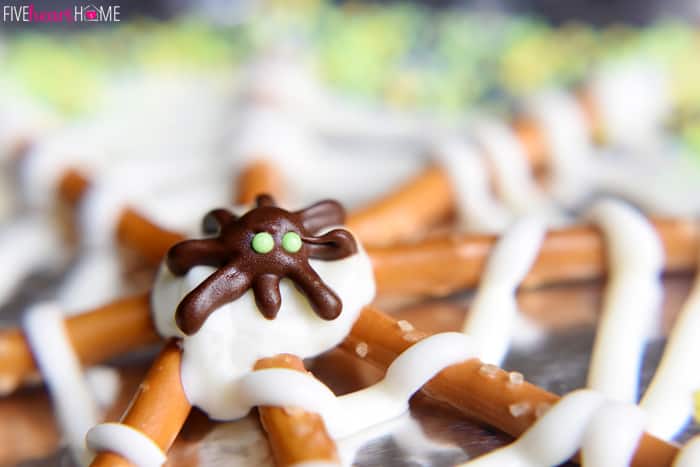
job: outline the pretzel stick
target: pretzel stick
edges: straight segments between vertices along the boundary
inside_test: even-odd
[[[470,359],[463,363],[446,368],[424,386],[423,392],[435,399],[451,406],[462,414],[478,422],[488,425],[517,438],[535,422],[538,408],[546,408],[557,402],[558,396],[527,382],[512,384],[508,373],[494,366],[485,366],[477,359]],[[430,335],[416,330],[405,332],[394,319],[372,307],[365,307],[349,336],[340,347],[354,355],[358,344],[365,343],[368,352],[362,359],[385,371],[395,358],[415,342]],[[645,433],[641,439],[632,462],[632,467],[659,467],[670,466],[679,448]],[[512,412],[513,407],[529,408],[525,413]]]
[[[478,283],[487,259],[497,239],[495,235],[474,235],[465,234],[429,239],[417,243],[367,249],[373,264],[379,294],[443,295],[457,291],[475,287]],[[582,226],[550,231],[546,236],[539,254],[523,285],[531,287],[554,283],[594,279],[604,275],[606,269],[604,240],[599,230],[589,226]],[[694,270],[700,247],[700,224],[690,220],[659,220],[652,221],[663,245],[665,253],[665,272],[670,273]]]
[[[110,303],[93,311],[70,317],[66,321],[66,330],[77,355],[84,366],[89,366],[151,343],[157,342],[160,338],[155,332],[150,313],[149,298],[147,293]],[[0,395],[9,393],[36,374],[37,368],[27,341],[19,329],[0,331]]]
[[[120,244],[131,249],[147,260],[149,264],[158,265],[169,248],[184,239],[183,235],[163,228],[154,223],[132,208],[126,207],[121,214],[118,222],[116,236]],[[261,193],[278,193],[283,183],[280,174],[272,165],[264,161],[258,161],[247,167],[240,175],[237,202],[246,204],[253,202],[256,196]],[[59,182],[58,189],[59,198],[73,208],[77,207],[90,186],[90,180],[78,170],[72,169],[66,172]]]
[[[121,423],[137,429],[154,441],[164,452],[168,451],[181,429],[192,407],[185,395],[180,376],[180,367],[182,351],[175,340],[171,340],[166,345],[154,362],[144,380],[141,384],[128,410],[122,419]],[[94,467],[130,467],[130,463],[116,453],[102,452],[97,455],[90,466]]]
[[[259,407],[259,416],[268,438],[277,467],[287,467],[303,462],[320,461],[338,463],[338,456],[335,443],[329,435],[322,418],[318,414],[310,413],[298,408],[289,408],[267,407]],[[258,360],[255,366],[256,370],[268,368],[286,368],[304,372],[305,370],[302,360],[295,356],[287,354]]]
[[[158,265],[162,260],[170,247],[179,242],[184,240],[185,236],[179,233],[170,231],[163,228],[152,222],[139,213],[127,207],[122,213],[117,229],[117,238],[120,244],[132,249],[152,265]]]
[[[235,200],[236,204],[252,204],[257,196],[261,194],[269,194],[278,199],[283,198],[282,194],[284,183],[282,175],[279,172],[270,162],[263,160],[253,162],[243,169],[237,178],[237,194]]]
[[[61,201],[66,202],[71,208],[76,208],[90,187],[90,180],[81,172],[77,169],[68,169],[59,180],[57,189],[58,197]]]
[[[399,239],[410,238],[421,232],[424,226],[434,224],[448,217],[454,208],[453,196],[450,182],[440,167],[433,166],[427,169],[422,173],[402,186],[396,191],[369,205],[350,214],[347,221],[347,225],[365,244],[387,244]]]
[[[347,223],[366,244],[384,244],[401,239],[412,238],[427,227],[446,217],[455,210],[455,201],[451,187],[453,182],[450,176],[441,167],[431,166],[387,196],[368,205],[351,215]],[[549,163],[549,152],[548,143],[541,129],[536,121],[527,117],[521,117],[514,120],[511,126],[517,138],[523,146],[523,152],[532,171],[536,174],[546,170]],[[581,93],[577,98],[588,124],[592,136],[600,130],[600,119],[592,99],[586,93]]]

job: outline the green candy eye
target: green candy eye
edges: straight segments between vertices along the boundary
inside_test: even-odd
[[[301,249],[302,245],[302,241],[300,236],[295,232],[290,232],[284,233],[282,240],[282,248],[286,251],[290,253],[296,253]]]
[[[258,232],[253,238],[251,244],[252,249],[257,253],[264,254],[269,253],[274,247],[274,240],[271,234],[267,232]]]

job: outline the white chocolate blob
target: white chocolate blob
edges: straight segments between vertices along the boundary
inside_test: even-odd
[[[361,248],[357,253],[344,259],[332,261],[310,260],[310,264],[342,301],[343,309],[339,317],[328,322],[315,314],[306,297],[297,290],[288,279],[280,281],[281,307],[275,320],[267,320],[258,310],[251,290],[235,301],[224,305],[215,310],[196,334],[183,338],[182,381],[188,400],[216,419],[237,419],[249,412],[250,406],[236,399],[236,395],[240,377],[249,372],[258,359],[288,352],[303,358],[315,356],[336,346],[347,336],[362,308],[373,299],[375,291],[373,272],[368,256]],[[152,297],[153,312],[157,330],[163,337],[183,337],[174,320],[175,309],[182,298],[216,270],[206,266],[193,267],[185,276],[176,277],[163,265],[156,280]]]
[[[536,258],[546,231],[544,224],[535,218],[525,218],[515,223],[500,237],[488,259],[475,297],[472,303],[463,328],[464,332],[476,340],[479,358],[486,363],[499,365],[505,357],[509,347],[519,312],[515,292]]]
[[[588,387],[599,390],[610,399],[636,404],[641,360],[647,339],[658,318],[663,290],[661,279],[664,257],[661,243],[655,230],[646,218],[634,208],[620,201],[604,200],[596,203],[586,214],[603,232],[606,242],[609,269],[608,282],[605,289],[604,308],[597,330],[588,377]]]

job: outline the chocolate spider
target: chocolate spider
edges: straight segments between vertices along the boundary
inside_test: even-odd
[[[176,323],[185,334],[190,335],[198,331],[208,317],[217,307],[237,299],[252,287],[258,309],[268,319],[275,319],[281,305],[279,283],[282,278],[289,278],[307,298],[316,314],[326,320],[333,320],[341,313],[342,304],[339,298],[323,281],[309,263],[308,259],[338,260],[357,252],[357,245],[351,233],[344,229],[335,229],[319,236],[313,235],[322,229],[343,223],[345,215],[343,207],[337,201],[325,200],[299,211],[293,212],[278,208],[270,195],[259,195],[256,200],[256,206],[240,218],[225,209],[215,209],[205,216],[203,226],[205,233],[217,235],[209,238],[183,241],[172,247],[167,253],[166,264],[173,274],[183,276],[195,265],[208,265],[218,269],[184,298],[176,310]]]

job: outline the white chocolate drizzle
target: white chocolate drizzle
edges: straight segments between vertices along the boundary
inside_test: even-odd
[[[86,439],[87,445],[92,451],[97,452],[107,451],[116,453],[138,467],[154,467],[163,465],[166,460],[166,455],[155,442],[139,430],[128,425],[117,423],[103,423],[93,427],[87,432]]]
[[[551,158],[551,169],[550,190],[555,199],[567,206],[575,205],[580,202],[582,197],[587,193],[588,183],[587,165],[591,157],[591,146],[589,132],[584,114],[575,98],[563,92],[555,91],[550,91],[534,97],[531,101],[529,107],[530,113],[540,126],[547,141]]]
[[[632,457],[639,439],[643,432],[645,420],[642,410],[632,404],[609,402],[598,392],[589,390],[577,390],[568,394],[546,411],[519,439],[507,446],[461,465],[465,467],[547,467],[567,462],[581,447],[583,467],[618,467],[628,464]]]
[[[48,387],[62,432],[76,460],[81,463],[89,462],[90,455],[85,448],[84,438],[88,430],[98,422],[100,417],[97,405],[91,394],[88,383],[83,375],[79,361],[69,340],[63,322],[63,314],[55,305],[47,303],[36,305],[25,314],[23,322],[24,330],[33,355]]]
[[[680,451],[673,464],[672,467],[697,467],[700,463],[700,436],[696,436],[687,442]]]
[[[337,397],[325,385],[308,374],[286,369],[268,369],[251,372],[243,377],[238,387],[237,396],[249,407],[262,405],[296,407],[321,414],[332,437],[343,438],[399,416],[408,410],[408,402],[411,396],[440,371],[449,366],[475,357],[475,346],[469,337],[459,333],[441,333],[426,338],[413,345],[397,357],[389,367],[384,378],[374,385],[356,392]]]
[[[700,353],[700,282],[700,274],[698,274],[691,292],[674,324],[666,345],[661,361],[651,382],[640,404],[649,414],[647,429],[651,434],[666,440],[670,439],[681,430],[693,413],[693,394],[700,389],[700,371],[697,371],[697,357]]]
[[[655,229],[644,216],[630,206],[618,201],[604,200],[595,204],[588,212],[588,216],[602,231],[606,241],[609,273],[605,293],[602,317],[599,322],[588,375],[588,386],[599,391],[607,397],[619,401],[636,403],[641,359],[647,339],[658,318],[663,290],[661,279],[664,258],[661,244]]]
[[[63,309],[69,314],[73,314],[96,307],[116,299],[122,295],[125,288],[123,282],[119,253],[112,248],[91,249],[81,256],[73,268],[69,271],[58,292],[58,301]]]
[[[24,279],[40,267],[53,266],[61,262],[64,256],[60,248],[61,240],[53,225],[47,217],[37,215],[21,218],[0,229],[0,265],[11,270],[3,272],[0,282],[0,305],[8,301]]]
[[[480,360],[485,362],[499,365],[505,357],[509,347],[518,315],[518,307],[515,295],[516,290],[536,258],[546,231],[544,224],[535,218],[525,218],[516,222],[499,238],[490,255],[463,328],[464,332],[476,340]]]
[[[433,155],[436,161],[441,164],[452,181],[452,188],[456,199],[459,212],[458,213],[463,228],[471,231],[500,232],[510,221],[511,214],[502,204],[493,198],[487,171],[476,148],[467,142],[456,139],[443,140],[433,148]]]
[[[496,189],[504,204],[518,214],[537,212],[547,208],[549,203],[535,181],[528,163],[524,148],[511,128],[496,120],[482,120],[474,128],[474,137],[484,150],[484,154],[494,171]]]

